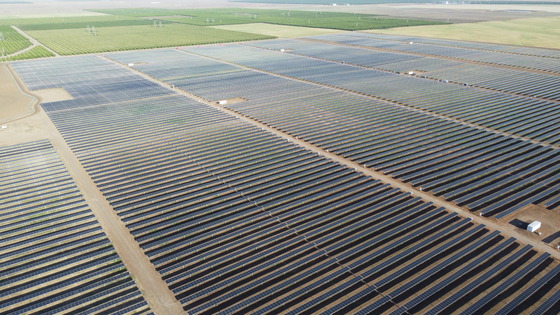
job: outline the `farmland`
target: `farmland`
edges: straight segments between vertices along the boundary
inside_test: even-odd
[[[1,56],[9,55],[24,49],[30,46],[31,44],[29,40],[18,33],[14,29],[9,26],[5,25],[0,25],[0,50]]]
[[[264,23],[250,23],[248,24],[240,24],[216,26],[212,26],[215,28],[236,31],[251,33],[252,32],[257,32],[260,34],[282,38],[297,37],[330,34],[340,32],[339,30],[325,29],[283,25],[276,25]]]
[[[33,29],[42,28],[51,29],[74,28],[82,28],[84,24],[91,24],[95,23],[115,26],[130,25],[135,25],[135,23],[139,23],[137,19],[132,18],[128,16],[106,15],[98,15],[94,16],[75,16],[53,17],[40,17],[18,18],[4,18],[0,19],[0,25],[14,25],[26,29],[28,28]]]
[[[404,26],[428,25],[445,23],[425,20],[409,19],[400,19],[390,18],[373,15],[350,13],[311,11],[283,10],[245,9],[214,9],[210,10],[204,9],[191,10],[141,9],[113,9],[97,11],[109,14],[156,18],[179,23],[198,25],[225,25],[232,24],[265,23],[309,27],[346,30],[380,29]]]
[[[95,27],[95,33],[88,32],[87,28],[82,28],[43,30],[28,31],[28,33],[48,47],[62,55],[95,53],[111,51],[180,46],[185,45],[192,45],[271,38],[270,36],[207,28],[194,25],[174,24],[165,24],[161,27],[155,27],[151,24],[138,26]]]
[[[539,4],[558,4],[558,1],[552,0],[480,0],[473,3],[484,4],[526,4],[530,3]],[[258,3],[299,4],[317,4],[321,5],[328,4],[323,0],[232,0],[235,2],[254,2]],[[353,5],[366,4],[375,4],[394,3],[390,0],[349,0],[342,3],[343,4],[349,4]],[[431,0],[401,0],[397,3],[427,3],[431,4],[435,2]]]
[[[49,51],[41,46],[36,46],[26,51],[22,51],[22,52],[10,57],[0,58],[0,61],[9,61],[18,60],[31,59],[49,57],[55,56]]]
[[[265,39],[274,37],[259,32],[258,28],[244,27],[247,32],[243,32],[219,28],[211,28],[207,26],[240,24],[263,25],[281,24],[287,26],[310,27],[313,31],[318,28],[351,30],[434,24],[441,23],[422,20],[385,18],[377,16],[348,13],[315,12],[301,11],[226,9],[205,10],[135,9],[114,9],[98,11],[109,15],[16,19],[0,19],[0,32],[5,39],[0,41],[5,56],[19,52],[31,45],[28,39],[19,34],[9,26],[15,25],[42,44],[61,55],[69,55],[95,53],[114,51],[167,47]],[[53,55],[42,47],[34,47],[31,51],[12,56],[7,60],[48,57]],[[306,36],[319,33],[307,32]]]

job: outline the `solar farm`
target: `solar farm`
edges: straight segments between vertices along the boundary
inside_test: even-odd
[[[0,273],[0,314],[101,313],[162,313],[174,304],[190,314],[557,314],[560,309],[560,110],[560,52],[553,50],[350,32],[291,39],[281,39],[120,52],[19,61],[10,64],[30,92],[63,88],[72,98],[40,104],[62,141],[41,140],[2,148],[0,158],[3,192],[0,196]],[[100,223],[98,208],[117,219],[117,227],[130,235],[167,291],[154,293],[121,250],[109,228]],[[101,204],[85,193],[66,169],[81,169],[103,200]],[[512,224],[542,220],[541,232],[534,234]],[[80,167],[74,168],[61,152],[71,152]],[[162,302],[157,293],[172,295],[174,301]]]

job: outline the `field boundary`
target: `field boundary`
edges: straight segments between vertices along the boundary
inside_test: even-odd
[[[15,26],[11,26],[13,29],[17,31],[17,32],[31,41],[32,45],[25,49],[20,51],[12,55],[15,56],[21,54],[37,46],[41,46],[51,53],[55,55],[53,56],[59,57],[60,55],[34,38],[32,37],[22,30]],[[9,57],[11,56],[6,56]]]

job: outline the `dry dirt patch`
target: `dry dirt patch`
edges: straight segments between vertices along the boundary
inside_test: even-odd
[[[214,102],[220,105],[233,104],[247,101],[247,99],[240,97],[234,97],[236,98],[231,98],[222,100],[218,100]]]
[[[560,49],[560,17],[550,17],[546,18],[532,18],[503,21],[442,25],[420,26],[388,29],[384,30],[373,30],[367,32],[395,35],[403,35],[424,37],[439,38],[464,41],[484,42],[500,44]]]
[[[7,64],[0,64],[0,122],[6,122],[28,116],[34,112],[34,107],[39,102],[37,98],[24,92],[20,86],[17,78],[10,69]]]
[[[213,26],[213,28],[242,32],[275,36],[281,38],[288,38],[319,35],[341,33],[343,31],[339,30],[327,29],[295,26],[270,24],[264,23],[250,23],[248,24],[225,25],[219,26]]]
[[[28,117],[0,125],[0,147],[5,146],[19,144],[48,138],[47,131],[44,118],[36,113]],[[1,126],[5,126],[7,128],[1,128]]]
[[[56,102],[61,101],[72,100],[73,98],[65,89],[61,88],[54,88],[50,89],[36,90],[32,92],[41,99],[42,104],[43,103]]]
[[[542,206],[531,204],[503,218],[505,222],[509,222],[525,234],[536,239],[540,240],[555,246],[560,241],[560,237],[556,237],[560,231],[560,211],[549,210]],[[534,234],[526,230],[526,225],[534,221],[540,221],[542,225]],[[541,235],[536,234],[540,231]]]

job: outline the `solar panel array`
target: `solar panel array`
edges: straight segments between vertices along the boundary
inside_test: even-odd
[[[495,44],[479,42],[461,41],[442,39],[420,37],[396,35],[376,34],[360,33],[354,32],[352,33],[346,33],[346,35],[355,36],[361,36],[400,42],[409,43],[411,42],[416,43],[461,48],[478,51],[489,51],[499,53],[540,57],[555,58],[560,58],[560,53],[558,50],[533,47]]]
[[[150,311],[147,304],[89,208],[58,155],[47,139],[18,145],[3,147],[0,153],[0,191],[0,235],[0,314],[54,314],[61,313],[84,314],[98,313],[115,314],[133,313],[144,314]]]
[[[532,97],[538,97],[556,101],[560,100],[560,86],[557,75],[537,73],[494,66],[471,64],[438,58],[413,55],[402,52],[391,52],[366,49],[354,46],[341,46],[330,43],[312,42],[299,39],[280,39],[282,40],[259,41],[245,44],[251,46],[275,50],[288,49],[287,53],[335,61],[377,69],[402,73],[406,75],[411,71],[419,76],[489,89]]]
[[[348,90],[431,112],[543,142],[558,145],[560,141],[560,108],[557,102],[531,98],[524,96],[507,94],[460,85],[391,73],[335,62],[238,45],[217,46],[188,47],[183,49],[235,63],[245,66],[278,74]],[[552,78],[549,84],[553,84],[552,91],[557,95],[559,86],[558,79]]]
[[[26,78],[26,84],[30,90],[37,90],[57,88],[63,87],[74,99],[62,102],[49,103],[41,105],[47,110],[69,109],[77,107],[86,107],[113,102],[125,101],[136,98],[148,98],[168,95],[169,91],[158,85],[141,78],[123,69],[118,69],[99,58],[90,56],[88,57],[66,58],[54,59],[48,63],[29,64],[25,63],[14,63],[13,66],[22,77]]]
[[[316,39],[353,45],[377,47],[390,50],[449,58],[471,62],[485,63],[516,67],[531,70],[536,70],[553,73],[560,74],[560,57],[557,51],[551,50],[532,48],[525,48],[525,52],[517,51],[515,47],[495,45],[489,49],[485,44],[465,43],[458,45],[464,47],[458,47],[452,43],[440,40],[432,40],[407,36],[391,36],[362,33],[348,33],[344,34],[320,35],[312,38]]]
[[[43,86],[74,87],[64,74],[64,68],[83,81],[74,100],[42,104],[45,110],[70,147],[183,306],[190,314],[350,312],[359,313],[461,311],[474,306],[479,310],[498,310],[508,304],[515,311],[534,311],[559,290],[555,260],[485,227],[339,164],[213,108],[173,93],[116,65],[93,56],[63,58],[69,62],[60,65],[53,59],[26,61],[13,64],[26,83],[40,81]],[[226,98],[245,97],[248,101],[231,105],[266,111],[257,105],[277,104],[269,112],[282,124],[291,120],[290,109],[308,120],[295,123],[321,135],[329,125],[342,134],[344,124],[351,130],[391,130],[391,121],[425,121],[426,126],[409,128],[418,132],[433,124],[438,126],[442,137],[454,123],[369,98],[240,68],[173,50],[154,50],[108,55],[165,82],[215,101]],[[499,135],[468,127],[469,139],[481,138],[499,143]],[[508,138],[507,143],[543,148],[541,152],[553,155],[556,151],[539,145]],[[460,139],[461,130],[457,129],[451,139],[437,138],[441,143]],[[104,69],[98,76],[89,72],[88,63]],[[33,68],[52,72],[38,80]],[[88,97],[94,93],[105,98],[95,102]],[[526,293],[526,283],[540,289]],[[496,293],[486,298],[486,288]],[[355,131],[356,139],[368,140]],[[142,93],[135,93],[137,84],[142,87]],[[98,87],[121,86],[114,90]],[[350,136],[339,138],[351,142]]]
[[[152,76],[209,100],[215,100],[242,97],[249,101],[225,105],[229,108],[259,120],[335,153],[410,183],[423,190],[427,190],[487,215],[504,216],[532,203],[544,203],[550,210],[559,206],[560,188],[558,173],[560,150],[470,127],[381,101],[369,98],[240,68],[201,57],[174,51],[112,53],[111,58],[127,63],[153,60],[147,65],[140,64],[136,68]],[[195,49],[225,54],[231,53],[238,47],[217,46]],[[198,66],[213,69],[211,73],[198,72]]]

